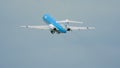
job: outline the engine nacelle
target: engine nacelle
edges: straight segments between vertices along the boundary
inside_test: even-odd
[[[71,28],[67,28],[67,31],[71,31]]]
[[[53,34],[56,32],[53,30],[50,31],[52,35]]]
[[[57,31],[57,29],[55,28],[52,29],[55,31]]]

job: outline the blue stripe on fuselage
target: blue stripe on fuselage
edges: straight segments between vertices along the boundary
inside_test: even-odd
[[[55,19],[48,14],[46,14],[43,16],[43,20],[48,24],[53,24],[60,32],[65,33],[68,31],[62,27],[59,23],[57,23]]]

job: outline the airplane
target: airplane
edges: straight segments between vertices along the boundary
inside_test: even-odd
[[[88,29],[92,30],[90,29],[95,29],[95,27],[82,27],[72,26],[68,26],[70,22],[71,23],[81,23],[81,24],[84,22],[72,21],[68,19],[60,21],[56,21],[50,14],[44,14],[42,18],[43,18],[44,22],[48,25],[38,26],[29,26],[31,25],[24,26],[20,26],[26,28],[31,28],[45,30],[50,30],[51,34],[57,33],[58,34],[63,33],[67,33],[68,31],[77,30],[90,30]],[[62,23],[66,23],[67,24],[62,24]]]

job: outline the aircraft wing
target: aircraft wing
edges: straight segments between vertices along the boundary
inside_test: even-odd
[[[68,27],[72,30],[91,30],[96,28],[94,27],[80,27],[70,26]]]
[[[39,29],[45,30],[49,29],[49,26],[33,26],[27,25],[29,26],[21,26],[19,27],[28,28]]]

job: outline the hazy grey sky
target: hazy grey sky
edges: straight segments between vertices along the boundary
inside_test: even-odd
[[[0,0],[0,68],[120,68],[120,18],[120,0],[99,0],[101,1],[93,0],[42,0]],[[48,13],[52,15],[58,20],[62,20],[68,18],[74,20],[82,21],[85,23],[79,26],[95,26],[97,30],[83,31],[73,31],[66,34],[55,35],[51,35],[49,31],[38,30],[32,29],[27,29],[21,28],[18,26],[25,25],[43,25],[42,16],[46,13]]]

